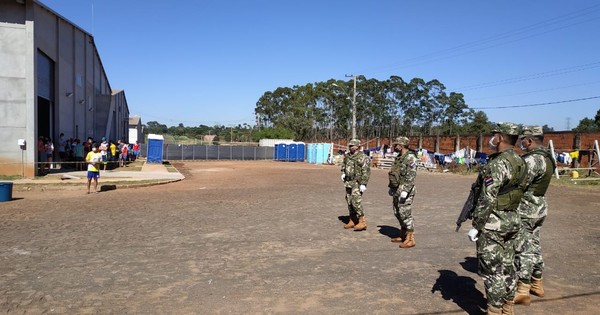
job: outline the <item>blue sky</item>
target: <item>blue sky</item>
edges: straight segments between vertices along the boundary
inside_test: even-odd
[[[262,0],[141,1],[137,0],[40,0],[48,7],[93,35],[112,89],[125,89],[131,115],[141,116],[143,122],[156,121],[170,126],[182,123],[186,126],[255,124],[254,107],[260,96],[277,88],[336,79],[344,80],[347,73],[382,80],[396,74],[407,81],[417,76],[426,80],[439,79],[449,91],[463,92],[468,106],[485,111],[491,121],[509,121],[525,124],[548,125],[558,130],[575,127],[583,117],[593,118],[600,107],[600,4],[595,0],[514,0],[492,1],[470,0],[403,1],[309,0],[300,1]]]

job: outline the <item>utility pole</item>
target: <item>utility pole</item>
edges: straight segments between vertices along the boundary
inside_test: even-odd
[[[353,81],[353,87],[352,106],[352,139],[356,139],[356,76],[354,75],[344,75],[347,77],[352,77]]]

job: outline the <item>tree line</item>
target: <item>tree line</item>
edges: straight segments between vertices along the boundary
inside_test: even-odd
[[[363,76],[356,76],[356,133],[359,138],[393,137],[400,134],[409,135],[428,135],[473,134],[491,131],[492,124],[484,112],[470,109],[461,93],[446,91],[446,87],[438,80],[426,81],[417,77],[407,82],[398,76],[393,76],[386,80],[368,79]],[[308,84],[302,86],[282,87],[264,93],[257,102],[255,111],[259,128],[268,127],[291,130],[299,140],[330,140],[351,137],[351,129],[354,85],[353,81],[332,80]]]

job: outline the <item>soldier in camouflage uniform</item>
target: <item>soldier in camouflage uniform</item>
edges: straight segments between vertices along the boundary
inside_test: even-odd
[[[401,228],[400,237],[392,238],[390,241],[400,243],[399,248],[410,248],[415,246],[414,233],[414,219],[412,215],[412,203],[416,192],[415,181],[417,170],[417,158],[414,152],[408,148],[409,140],[407,137],[397,137],[392,144],[397,155],[388,174],[389,180],[389,195],[393,197],[393,204],[394,214],[398,220]]]
[[[518,209],[521,217],[522,226],[515,259],[519,279],[517,291],[515,298],[515,304],[529,305],[531,301],[530,293],[539,297],[544,297],[542,282],[542,273],[544,266],[540,243],[540,230],[546,218],[548,209],[545,194],[550,182],[556,166],[553,157],[543,146],[543,131],[541,126],[523,128],[521,135],[521,148],[526,152],[522,157],[528,165],[528,184]]]
[[[481,170],[475,184],[475,195],[472,222],[473,226],[468,234],[470,241],[476,241],[478,268],[478,274],[483,277],[487,301],[487,314],[513,314],[513,302],[517,285],[517,276],[514,264],[515,249],[517,238],[521,225],[521,221],[517,208],[523,195],[527,176],[526,164],[521,157],[514,152],[513,147],[518,139],[518,128],[515,124],[505,123],[498,125],[498,129],[493,131],[493,135],[489,142],[490,146],[496,153],[490,155],[490,160]]]
[[[345,156],[341,170],[341,179],[344,183],[346,191],[346,200],[348,205],[349,215],[349,222],[343,227],[346,229],[354,228],[355,231],[367,230],[366,220],[362,205],[362,194],[367,190],[367,186],[370,175],[370,158],[363,152],[359,150],[360,141],[356,139],[352,139],[349,143],[349,151]]]

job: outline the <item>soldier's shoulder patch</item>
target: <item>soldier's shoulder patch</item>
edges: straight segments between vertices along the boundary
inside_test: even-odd
[[[489,186],[493,184],[493,182],[494,182],[492,177],[490,176],[488,176],[484,178],[484,184],[487,186]]]
[[[411,168],[415,168],[417,166],[416,161],[415,163],[414,161],[410,163],[409,166]]]

